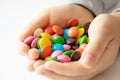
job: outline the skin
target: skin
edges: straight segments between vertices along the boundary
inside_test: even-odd
[[[120,25],[120,13],[104,14],[102,14],[94,18],[93,14],[87,9],[81,6],[76,5],[72,4],[70,4],[66,5],[58,6],[47,9],[28,25],[20,36],[19,41],[20,39],[20,47],[19,52],[23,55],[28,55],[30,51],[30,49],[24,45],[27,45],[23,43],[24,39],[28,36],[33,34],[34,30],[38,28],[39,27],[44,27],[48,25],[50,25],[57,24],[61,26],[65,26],[68,20],[72,18],[75,18],[79,20],[79,24],[83,25],[88,22],[92,21],[92,22],[88,31],[90,41],[84,51],[82,55],[80,60],[75,62],[65,63],[61,63],[53,61],[46,62],[41,60],[32,62],[31,63],[33,64],[28,66],[34,69],[31,70],[41,75],[45,76],[53,80],[88,80],[92,78],[106,69],[111,66],[114,62],[118,53],[120,45]]]

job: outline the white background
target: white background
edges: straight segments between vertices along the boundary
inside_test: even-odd
[[[25,57],[20,56],[18,52],[17,51],[17,39],[20,32],[27,24],[45,8],[54,4],[55,5],[57,5],[58,2],[54,0],[47,0],[49,1],[43,0],[0,0],[0,80],[48,80],[47,78],[40,76],[37,75],[33,73],[31,73],[26,70],[27,62],[27,58]],[[97,77],[93,80],[120,80],[120,65],[117,64],[120,64],[120,54],[118,59],[112,67]]]

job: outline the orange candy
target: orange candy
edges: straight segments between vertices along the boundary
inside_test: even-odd
[[[42,49],[40,55],[41,53],[42,58],[45,58],[51,55],[52,51],[52,48],[49,46],[44,46]]]
[[[60,26],[56,25],[53,25],[53,28],[52,28],[55,33],[59,35],[62,35],[63,34],[63,30]]]
[[[84,44],[80,45],[81,46],[77,49],[75,50],[77,51],[81,52],[79,53],[82,54],[87,45],[85,42]]]
[[[70,19],[67,24],[68,27],[77,26],[79,23],[80,22],[76,19]]]
[[[30,49],[28,53],[28,57],[33,60],[35,60],[39,58],[39,54],[37,49],[35,48],[31,49]]]
[[[76,27],[71,27],[68,31],[68,36],[71,37],[76,37],[78,35],[79,31],[80,30]]]
[[[46,32],[52,35],[53,33],[54,35],[54,32],[51,26],[47,26],[44,30],[44,32]]]

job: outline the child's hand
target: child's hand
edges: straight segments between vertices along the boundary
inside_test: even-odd
[[[91,24],[89,29],[89,33],[90,43],[89,41],[88,45],[83,53],[82,57],[81,57],[80,61],[68,63],[61,63],[52,61],[48,62],[45,63],[44,66],[40,67],[40,66],[36,68],[36,72],[37,72],[53,79],[58,80],[85,80],[89,79],[94,76],[108,68],[111,64],[112,65],[115,60],[116,57],[119,50],[120,42],[120,25],[120,13],[113,13],[115,14],[106,15],[108,14],[103,14],[95,18]]]
[[[69,19],[74,18],[79,20],[79,24],[83,26],[85,24],[88,22],[91,22],[92,21],[94,17],[92,13],[85,8],[80,6],[81,5],[70,4],[69,5],[65,5],[54,7],[52,7],[44,11],[43,13],[30,23],[31,24],[27,26],[29,27],[26,27],[22,34],[21,34],[19,39],[20,41],[19,53],[22,55],[25,55],[29,57],[28,54],[32,54],[30,53],[35,52],[37,51],[34,49],[30,49],[29,46],[23,43],[24,39],[28,36],[32,35],[35,30],[39,27],[46,27],[46,26],[55,24],[59,25],[63,27],[64,27],[68,24],[66,24]],[[34,71],[34,70],[39,64],[39,68],[38,69],[41,67],[42,67],[41,69],[43,68],[43,65],[45,61],[39,60],[40,61],[30,60],[30,63],[28,68],[30,71]],[[40,70],[35,70],[39,72]],[[49,71],[48,69],[47,71]]]

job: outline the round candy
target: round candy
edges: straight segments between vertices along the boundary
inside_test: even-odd
[[[41,28],[37,28],[34,32],[34,36],[36,37],[40,37],[42,32],[43,32],[43,29]]]
[[[64,44],[63,46],[65,51],[72,49],[71,48],[71,46],[67,44]]]
[[[38,40],[38,47],[43,48],[45,46],[51,46],[52,44],[50,40],[51,39],[46,38],[42,38]]]
[[[76,51],[72,53],[71,56],[71,61],[78,61],[80,59],[81,55],[78,51]]]
[[[31,45],[32,41],[36,38],[33,36],[27,36],[29,37],[25,38],[24,43],[28,45]]]
[[[57,43],[64,44],[65,42],[64,38],[60,36],[58,36],[52,39],[53,44]]]
[[[54,32],[51,26],[47,26],[46,28],[45,26],[44,32],[51,34],[50,35],[54,34]]]
[[[85,28],[85,35],[88,35],[88,29],[91,22],[86,23],[83,27]]]
[[[52,48],[53,51],[60,50],[64,51],[64,48],[62,44],[57,43],[53,45]]]
[[[33,60],[35,60],[39,58],[39,54],[37,49],[33,48],[35,49],[30,49],[28,53],[28,57]]]
[[[83,36],[82,36],[79,43],[80,45],[84,43],[87,43],[87,36],[85,35]]]
[[[72,49],[75,50],[80,46],[77,45],[72,45]]]
[[[58,62],[57,58],[51,57],[50,57],[46,59],[48,60],[46,61],[57,61]]]
[[[84,34],[85,30],[84,28],[80,28],[79,31],[78,36],[77,34],[77,38],[79,38]]]
[[[55,59],[58,55],[62,55],[63,52],[61,50],[58,50],[54,51],[51,55],[51,57],[55,57]]]
[[[52,25],[54,26],[52,27],[54,32],[59,35],[62,35],[63,34],[63,30],[60,26],[56,25]]]
[[[79,25],[75,27],[79,28],[77,29],[80,29],[82,27]]]
[[[31,48],[37,48],[37,45],[39,38],[35,38],[32,42],[31,44]]]
[[[44,46],[41,51],[41,54],[42,58],[45,58],[51,55],[52,51],[52,50],[51,46]]]
[[[77,38],[75,45],[78,45],[80,41],[81,38]]]
[[[79,31],[80,30],[76,27],[71,27],[68,31],[68,36],[71,37],[76,37],[78,35]]]
[[[53,34],[52,37],[53,38],[58,37],[56,36],[60,36],[57,34]]]
[[[58,59],[59,61],[64,63],[65,62],[70,62],[71,60],[71,58],[65,55],[60,55],[57,57],[57,61]]]
[[[68,33],[68,29],[64,29],[64,31],[63,35],[64,39],[68,40],[67,39],[69,38]]]
[[[70,19],[67,24],[68,27],[77,26],[79,23],[80,22],[76,19]]]
[[[74,45],[76,43],[76,39],[74,38],[68,38],[66,42],[66,43],[70,45]]]
[[[44,38],[46,38],[51,39],[51,35],[47,33],[41,33],[41,37]]]
[[[71,56],[72,52],[70,51],[66,51],[62,54],[65,55],[69,57]]]

